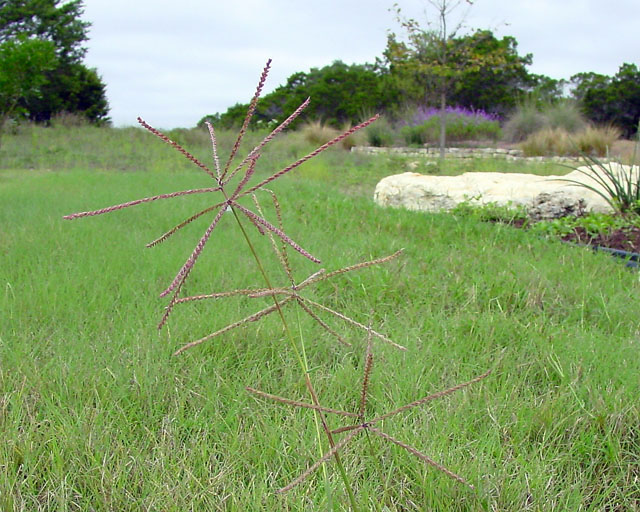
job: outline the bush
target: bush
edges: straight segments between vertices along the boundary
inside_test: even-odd
[[[382,117],[364,129],[364,134],[366,137],[368,144],[375,147],[390,147],[394,145],[396,138],[393,128],[386,117]]]
[[[538,109],[534,104],[524,104],[519,106],[507,121],[503,128],[504,139],[510,142],[519,142],[523,141],[533,134],[541,130],[547,126],[547,119]]]
[[[305,141],[317,146],[321,145],[338,136],[351,128],[350,124],[343,126],[343,130],[338,130],[319,121],[313,121],[305,124],[300,130]],[[342,140],[340,144],[342,148],[348,150],[357,145],[364,145],[367,137],[363,134],[359,132]]]
[[[495,140],[499,139],[501,135],[499,122],[496,116],[480,110],[475,111],[457,107],[446,107],[446,133],[448,141],[458,141],[488,139]],[[408,124],[401,129],[401,134],[407,144],[412,145],[421,145],[438,142],[440,134],[440,110],[433,108],[418,107]]]
[[[571,134],[579,132],[583,130],[587,127],[587,122],[583,115],[579,109],[577,103],[569,100],[565,100],[546,105],[543,110],[542,113],[546,120],[547,127],[555,128],[559,128]]]
[[[577,148],[570,138],[568,133],[564,130],[560,128],[552,128],[546,127],[528,136],[525,141],[519,145],[525,156],[565,156],[578,153]]]
[[[300,130],[305,140],[310,143],[316,145],[324,144],[325,142],[334,138],[339,134],[338,130],[327,125],[319,121],[312,121],[303,125]]]

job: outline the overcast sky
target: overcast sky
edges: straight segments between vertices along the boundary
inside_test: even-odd
[[[291,74],[331,64],[334,60],[362,64],[382,55],[388,30],[402,33],[390,10],[394,0],[191,0],[171,1],[145,0],[85,0],[84,19],[92,23],[86,60],[87,66],[96,67],[106,84],[111,116],[115,126],[133,125],[138,115],[158,128],[191,127],[206,114],[222,112],[237,102],[247,103],[253,95],[258,77],[267,59],[273,58],[272,70],[265,88],[265,93],[284,83]],[[640,0],[476,0],[467,12],[466,25],[470,28],[492,29],[497,37],[509,35],[517,38],[519,55],[533,54],[533,63],[528,71],[556,78],[568,78],[575,73],[589,71],[613,76],[623,62],[640,64],[640,43],[637,36],[640,23]],[[397,0],[405,14],[425,23],[434,16],[425,0]],[[465,12],[464,7],[454,12],[453,21]]]

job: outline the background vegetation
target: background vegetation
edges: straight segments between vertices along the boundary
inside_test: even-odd
[[[403,34],[390,33],[385,51],[374,63],[346,64],[338,60],[327,66],[294,73],[280,86],[261,100],[251,124],[252,129],[275,126],[308,97],[312,98],[311,105],[293,126],[313,122],[339,129],[359,122],[376,112],[384,113],[394,131],[409,123],[417,111],[440,107],[444,96],[447,107],[492,115],[505,127],[506,140],[522,141],[535,130],[515,131],[507,127],[514,116],[521,117],[524,110],[558,112],[573,99],[571,109],[580,114],[579,122],[618,127],[623,137],[633,138],[640,116],[640,71],[635,63],[623,63],[615,76],[610,77],[590,72],[576,74],[567,81],[530,73],[527,68],[532,63],[533,55],[519,55],[516,39],[510,36],[498,38],[488,29],[443,32],[403,18],[399,9],[395,18]],[[95,124],[108,123],[108,105],[105,88],[97,70],[88,68],[83,63],[90,24],[81,19],[83,0],[8,0],[0,4],[0,132],[23,118],[48,124],[57,118],[71,115]],[[203,116],[198,126],[209,120],[220,128],[238,127],[242,122],[247,105],[237,104],[222,112]],[[536,120],[536,113],[528,121],[540,128],[557,127]],[[376,144],[387,144],[390,135],[380,132]],[[455,2],[433,0],[433,6],[452,7]],[[446,129],[453,130],[453,142],[459,142],[460,136],[450,124]]]

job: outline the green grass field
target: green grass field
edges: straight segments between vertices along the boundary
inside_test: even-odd
[[[349,501],[333,460],[326,465],[329,484],[320,470],[287,494],[275,494],[319,457],[312,412],[265,401],[245,392],[245,385],[300,400],[308,400],[299,367],[274,314],[172,358],[177,348],[269,304],[267,299],[236,298],[182,305],[172,316],[167,329],[156,331],[166,301],[157,297],[174,276],[209,223],[204,219],[152,250],[143,246],[208,202],[197,196],[144,205],[99,217],[64,222],[62,215],[174,190],[211,185],[208,177],[149,135],[133,129],[48,129],[27,127],[2,139],[0,166],[0,511],[153,511],[346,510]],[[396,511],[640,510],[640,336],[638,318],[639,276],[608,256],[534,237],[527,232],[448,215],[381,209],[372,203],[373,188],[380,177],[408,169],[405,159],[354,155],[333,149],[275,183],[289,234],[322,259],[327,271],[405,249],[401,259],[321,283],[309,296],[372,326],[409,349],[404,353],[376,341],[368,412],[372,417],[492,369],[492,375],[476,385],[383,422],[384,431],[408,443],[467,479],[476,490],[460,485],[400,448],[376,437],[356,439],[341,455],[361,510]],[[301,320],[313,382],[324,405],[356,411],[367,335],[331,318],[323,318],[354,345],[346,349],[305,316]],[[230,216],[224,216],[186,285],[190,295],[264,285]],[[281,139],[260,161],[264,176],[305,153],[309,148],[294,134]],[[481,161],[450,164],[440,172],[457,173],[468,169],[558,173],[556,166]],[[206,162],[211,161],[205,136],[184,143]],[[296,276],[301,279],[318,268],[292,253]],[[267,271],[279,285],[287,285],[277,265],[268,264]],[[250,234],[261,251],[269,247],[254,229]],[[289,321],[298,328],[298,314],[288,308]]]

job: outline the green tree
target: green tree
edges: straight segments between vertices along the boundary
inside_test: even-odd
[[[580,73],[570,77],[573,88],[572,95],[579,101],[586,116],[591,120],[598,123],[613,123],[622,129],[625,137],[632,137],[637,130],[638,123],[640,119],[640,71],[636,64],[623,63],[614,77],[610,77],[595,73]]]
[[[538,80],[527,72],[527,68],[532,62],[532,54],[520,56],[517,51],[517,42],[515,38],[506,36],[498,40],[490,30],[478,30],[473,33],[454,40],[454,52],[466,52],[467,66],[462,66],[452,83],[448,101],[455,105],[484,110],[504,116],[516,106],[516,102],[522,91],[533,89],[538,85]]]
[[[297,72],[290,76],[285,84],[276,88],[272,93],[265,95],[258,105],[251,126],[270,125],[281,122],[307,98],[311,97],[311,103],[304,113],[300,116],[300,120],[320,120],[337,127],[349,123],[356,124],[368,113],[381,110],[391,102],[389,91],[385,89],[382,75],[373,64],[348,65],[340,61],[336,61],[330,65],[320,68],[312,68],[309,73]],[[206,116],[198,123],[202,124],[205,120],[217,119],[222,127],[229,127],[241,124],[248,105],[236,104],[228,109],[225,113]]]
[[[47,81],[46,73],[55,67],[56,61],[54,45],[50,42],[37,39],[16,38],[0,42],[0,137],[8,119],[12,118],[21,111],[20,100],[28,96],[38,97],[42,87]]]
[[[580,104],[586,116],[592,121],[599,123],[603,123],[609,120],[610,114],[608,106],[610,102],[609,95],[609,89],[611,82],[611,77],[591,72],[583,72],[572,76],[570,80],[573,87],[572,95]]]
[[[428,0],[428,4],[435,10],[437,19],[436,28],[423,28],[416,20],[404,18],[397,4],[395,6],[397,20],[406,31],[407,41],[400,41],[394,33],[389,34],[384,56],[390,71],[396,78],[396,82],[407,96],[416,100],[429,103],[430,90],[437,97],[440,110],[440,157],[444,159],[444,150],[446,142],[446,113],[447,101],[452,92],[453,85],[465,71],[478,70],[483,66],[493,64],[487,57],[468,44],[470,40],[456,37],[458,32],[462,27],[464,17],[451,29],[451,15],[464,4],[472,4],[471,0]]]
[[[61,0],[0,0],[0,43],[11,41],[26,37],[50,42],[55,49],[55,66],[46,71],[47,80],[39,89],[37,93],[28,93],[20,101],[20,105],[31,119],[37,121],[46,121],[59,112],[70,112],[79,114],[94,122],[108,122],[108,104],[106,98],[106,89],[95,69],[88,69],[82,61],[87,49],[83,46],[87,40],[90,23],[82,20],[83,4],[82,0],[65,1]]]

